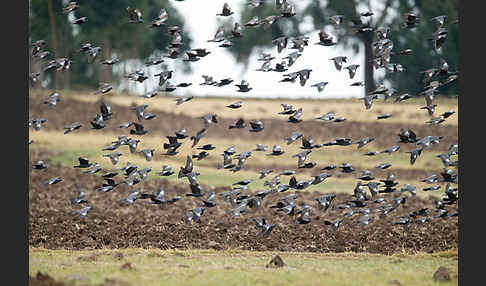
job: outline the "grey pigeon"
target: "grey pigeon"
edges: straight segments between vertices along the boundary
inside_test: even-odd
[[[65,135],[74,131],[77,130],[83,126],[82,124],[78,122],[75,122],[63,128],[65,129],[64,133]]]

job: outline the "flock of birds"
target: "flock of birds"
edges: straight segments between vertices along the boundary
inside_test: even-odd
[[[190,193],[185,196],[193,197],[198,201],[197,206],[187,211],[183,219],[188,224],[199,222],[205,210],[217,206],[217,196],[233,206],[226,212],[233,217],[241,216],[250,208],[259,208],[268,194],[304,189],[322,183],[333,174],[324,172],[307,180],[297,181],[294,170],[286,170],[265,181],[266,190],[249,195],[245,193],[253,178],[233,183],[232,189],[221,193],[207,192],[198,181],[199,172],[194,169],[193,159],[202,160],[216,147],[210,143],[196,148],[201,152],[192,156],[187,155],[185,165],[180,167],[177,178],[189,180]],[[335,202],[336,194],[324,194],[316,198],[317,210],[321,212],[341,212],[337,221],[325,220],[325,224],[337,229],[344,218],[358,216],[357,223],[366,225],[373,221],[373,211],[380,216],[385,216],[406,202],[407,196],[403,193],[418,194],[415,186],[406,183],[397,189],[398,182],[391,171],[385,179],[377,181],[370,170],[363,170],[354,189],[353,199],[342,202]],[[437,156],[444,165],[444,172],[420,180],[434,186],[422,190],[433,191],[442,188],[438,183],[446,182],[444,197],[438,201],[435,209],[424,208],[400,217],[394,224],[407,224],[414,220],[424,223],[430,219],[457,216],[459,212],[447,210],[444,206],[458,204],[457,175],[451,167],[459,166],[451,157],[458,154],[458,144],[452,144],[447,151]],[[373,32],[378,40],[373,43],[374,53],[373,65],[376,69],[383,68],[388,72],[402,72],[406,70],[398,63],[390,63],[392,56],[413,54],[413,50],[393,51],[393,43],[388,37],[390,29],[385,27],[373,28],[368,20],[374,13],[370,11],[365,11],[357,19],[350,19],[355,33]],[[419,96],[424,96],[426,105],[419,108],[427,110],[430,118],[429,124],[440,124],[456,112],[450,110],[436,117],[434,99],[440,88],[458,79],[458,72],[449,70],[447,62],[441,58],[439,65],[423,72],[424,89]],[[253,29],[263,26],[263,32],[278,20],[295,16],[295,7],[287,0],[275,0],[277,14],[260,19],[256,16],[242,26],[236,22],[228,35],[221,26],[209,42],[220,43],[219,47],[229,47],[233,45],[232,39],[244,37],[244,28]],[[325,146],[344,146],[357,145],[358,150],[373,141],[374,137],[364,137],[356,141],[349,138],[337,138],[329,142],[316,144],[311,136],[305,136],[299,132],[294,132],[284,139],[288,145],[300,139],[302,151],[291,156],[297,159],[297,168],[313,168],[318,164],[307,160],[310,153]],[[296,49],[272,68],[270,62],[276,58],[270,54],[262,54],[260,60],[264,64],[256,71],[269,72],[285,72],[298,60],[311,39],[307,36],[292,38],[284,36],[272,41],[280,54],[291,43],[290,49]],[[101,175],[105,182],[95,191],[105,193],[113,191],[121,184],[131,187],[146,179],[152,168],[142,168],[128,162],[120,170],[124,179],[117,182],[118,170],[106,172]],[[183,139],[190,138],[194,149],[212,125],[218,123],[217,115],[211,113],[201,117],[204,127],[191,137],[185,128],[175,131],[174,135],[167,136],[168,142],[162,144],[167,156],[177,155]],[[311,206],[305,204],[300,208],[297,203],[298,192],[284,196],[269,207],[294,217],[297,224],[305,224],[311,221]],[[141,153],[148,162],[155,157],[154,149],[136,150],[141,139],[132,138],[127,135],[121,135],[102,151],[112,152],[103,155],[115,166],[123,154],[116,149],[127,144],[130,153]],[[401,129],[398,135],[400,144],[416,146],[409,153],[412,166],[426,148],[441,142],[443,136],[425,136],[420,138],[410,129]],[[242,170],[253,152],[266,152],[270,147],[259,143],[255,149],[237,153],[235,144],[222,152],[223,162],[218,168],[235,172]],[[142,136],[148,133],[142,122],[156,118],[155,114],[147,111],[148,103],[130,108],[138,119],[120,124],[121,130],[130,128],[130,135]],[[166,198],[164,189],[160,187],[155,193],[144,192],[134,188],[124,200],[129,205],[139,200],[158,205],[176,203],[181,197]],[[362,99],[366,109],[371,109],[374,100],[380,96],[385,100],[392,97],[398,103],[413,97],[408,94],[398,94],[396,90],[380,84],[374,91],[368,92]],[[174,70],[163,70],[156,75],[159,79],[158,89],[142,96],[149,99],[161,92],[167,93],[191,85],[191,83],[170,84]],[[446,16],[438,16],[430,20],[437,24],[437,30],[431,37],[433,51],[438,51],[447,39]],[[168,30],[172,37],[168,47],[167,58],[178,59],[181,54],[180,49],[183,45],[180,26],[170,26]],[[114,115],[109,104],[102,101],[99,113],[90,121],[91,129],[102,130]],[[311,68],[283,74],[282,82],[294,83],[298,80],[303,87],[310,78]],[[288,122],[294,124],[302,122],[303,110],[288,104],[281,104],[283,110],[277,114],[288,116]],[[46,62],[44,72],[52,71],[61,72],[69,69],[72,63],[69,58],[57,58]],[[92,208],[83,190],[71,201],[73,205],[87,205],[76,211],[81,217],[86,217]],[[84,169],[86,174],[103,173],[99,164],[81,156],[78,164],[73,167]],[[184,61],[194,62],[209,55],[211,51],[205,48],[195,48],[185,51]],[[89,64],[93,63],[102,52],[102,48],[86,42],[78,51],[87,54]],[[347,69],[352,80],[360,65],[354,64],[342,67],[348,61],[345,56],[331,58],[337,70]],[[46,59],[53,54],[44,50],[45,39],[32,43],[32,58]],[[266,217],[254,217],[253,221],[263,236],[269,235],[275,225],[268,222]],[[319,40],[316,44],[327,47],[336,45],[338,40],[323,29],[318,32]],[[135,25],[143,23],[142,11],[127,6],[127,22]],[[150,26],[155,29],[168,24],[169,14],[162,8]],[[403,29],[412,29],[420,23],[420,17],[412,13],[405,13]],[[203,85],[227,86],[234,81],[230,77],[217,81],[205,74]],[[142,69],[124,76],[126,80],[142,82],[149,77]],[[333,165],[325,166],[320,170],[327,171],[339,168],[344,173],[356,172],[351,163],[343,163],[340,167]],[[264,132],[264,126],[261,120],[250,120],[248,132]],[[29,127],[39,131],[48,120],[44,118],[29,119]],[[60,94],[54,91],[43,103],[54,108],[60,100]],[[336,15],[327,19],[336,29],[345,24],[345,16]],[[333,111],[320,116],[317,120],[341,122],[347,119],[336,117]],[[395,145],[382,151],[366,152],[365,156],[373,156],[383,152],[391,154],[400,150],[400,145]],[[110,83],[100,83],[100,87],[93,94],[106,94],[114,88]],[[75,122],[66,126],[64,133],[66,135],[83,127],[83,123]],[[157,175],[162,177],[176,175],[171,166],[165,165]],[[77,2],[71,2],[62,10],[64,14],[74,13],[79,6]],[[235,84],[239,92],[248,92],[253,88],[243,79],[240,84]],[[285,153],[281,146],[276,144],[267,155],[276,157]],[[217,17],[226,17],[234,13],[226,2]],[[120,62],[119,58],[99,60],[102,65],[112,66]],[[241,118],[228,128],[245,129],[247,123]],[[146,67],[163,63],[164,58],[153,58],[146,61]],[[63,178],[55,177],[45,181],[45,187],[63,182]],[[323,81],[312,84],[319,92],[323,91],[328,82]],[[40,171],[48,167],[43,161],[37,161],[32,168]],[[177,98],[176,106],[193,99],[192,95]],[[259,179],[266,179],[274,170],[266,169],[261,171]],[[89,21],[85,16],[74,19],[73,24],[80,25]],[[36,83],[40,73],[30,73],[29,78],[32,85]],[[226,106],[232,109],[242,108],[243,104],[241,100]],[[265,0],[253,0],[247,3],[256,8]],[[401,194],[391,199],[383,197],[381,193]],[[375,168],[386,169],[392,165],[384,162]],[[290,177],[288,184],[280,182],[284,176]],[[378,120],[389,118],[392,114],[378,116]],[[364,82],[354,82],[351,86],[364,86]]]

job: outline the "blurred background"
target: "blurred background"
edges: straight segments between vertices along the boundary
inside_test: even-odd
[[[328,1],[307,0],[293,1],[297,10],[294,17],[279,19],[266,32],[260,27],[244,27],[244,38],[233,40],[233,46],[228,48],[218,47],[217,43],[208,42],[221,26],[228,35],[235,21],[243,25],[255,16],[264,17],[277,14],[274,0],[266,0],[259,7],[248,6],[249,0],[204,1],[198,0],[143,0],[135,1],[123,0],[111,1],[83,0],[76,11],[67,15],[62,13],[62,8],[68,4],[68,0],[29,0],[29,44],[44,38],[47,44],[45,49],[52,53],[50,58],[40,60],[30,56],[30,72],[40,72],[40,87],[57,90],[93,91],[97,89],[100,81],[112,83],[115,91],[140,95],[156,89],[159,79],[153,75],[163,70],[174,70],[174,82],[191,82],[192,86],[177,89],[172,95],[260,97],[265,98],[279,97],[296,98],[336,98],[363,97],[365,88],[349,86],[356,81],[366,81],[366,90],[374,90],[381,81],[388,87],[392,87],[401,93],[417,94],[423,90],[423,75],[419,72],[438,66],[440,58],[446,59],[451,71],[458,70],[458,25],[447,25],[449,30],[447,41],[439,52],[433,51],[430,35],[436,31],[436,24],[428,19],[441,15],[446,15],[448,24],[458,19],[458,0],[411,0],[407,1],[389,0],[350,0]],[[344,15],[345,19],[352,19],[366,11],[372,11],[371,23],[379,27],[391,27],[390,37],[396,51],[412,48],[413,56],[402,56],[396,59],[405,69],[407,76],[399,72],[391,73],[373,69],[371,48],[375,38],[359,36],[345,28],[335,29],[327,19],[334,15]],[[254,71],[261,67],[262,62],[256,60],[264,52],[276,57],[272,66],[294,50],[284,49],[280,54],[271,40],[281,37],[309,36],[310,40],[302,55],[288,72],[308,68],[313,70],[308,84],[302,88],[299,84],[279,83],[283,73]],[[149,67],[144,66],[146,61],[157,56],[167,55],[167,48],[171,38],[167,28],[176,24],[182,28],[183,45],[180,49],[181,53],[194,48],[206,48],[212,53],[196,62],[184,62],[182,56],[176,59],[165,58],[163,63]],[[253,90],[244,94],[238,93],[233,85],[224,87],[200,86],[203,81],[202,75],[210,75],[216,80],[231,78],[237,83],[244,79],[248,81]],[[48,59],[68,57],[74,62],[69,70],[62,72],[43,72],[43,67]],[[346,70],[338,72],[330,59],[337,56],[348,56],[348,64],[360,64],[355,77],[351,80]],[[93,64],[88,62],[86,54],[78,51],[86,41],[102,48],[102,52]],[[319,40],[318,32],[322,28],[337,38],[337,45],[330,47],[315,45]],[[405,12],[417,13],[422,19],[420,25],[413,29],[402,29]],[[141,10],[144,23],[139,25],[129,24],[126,10],[128,6]],[[150,28],[150,24],[162,7],[169,13],[167,24],[157,28]],[[142,83],[126,80],[122,76],[140,69],[150,76]],[[221,12],[224,1],[229,4],[235,14],[228,17],[215,16]],[[450,85],[441,89],[441,95],[454,95],[458,93],[458,85]],[[328,85],[321,94],[310,85],[320,81],[329,81]],[[101,61],[119,56],[121,62],[112,66],[102,65]],[[87,16],[88,22],[80,25],[72,24],[73,19]]]

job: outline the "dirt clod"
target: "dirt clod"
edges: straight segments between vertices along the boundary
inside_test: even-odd
[[[282,258],[278,255],[276,255],[276,256],[272,258],[268,264],[265,266],[268,268],[280,268],[284,266],[285,266],[285,264]]]
[[[433,277],[435,281],[451,281],[450,270],[442,266],[434,273]]]

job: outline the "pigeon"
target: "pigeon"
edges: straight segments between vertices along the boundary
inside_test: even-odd
[[[139,142],[141,141],[137,139],[129,139],[127,143],[128,143],[130,153],[135,153]]]
[[[74,205],[87,204],[90,202],[86,200],[86,195],[84,191],[79,191],[76,197],[71,199],[71,205]]]
[[[378,120],[391,118],[392,116],[392,114],[388,113],[387,114],[379,115],[377,118]]]
[[[263,28],[264,30],[268,30],[272,24],[276,22],[282,16],[278,15],[270,15],[259,21],[259,24],[263,24]]]
[[[236,102],[226,106],[227,107],[233,109],[237,109],[242,107],[242,101],[238,101]]]
[[[83,218],[87,216],[88,213],[92,210],[92,206],[86,206],[81,209],[76,211],[76,212],[79,216]]]
[[[181,178],[185,176],[193,171],[193,162],[190,156],[188,154],[186,157],[186,162],[185,166],[181,166],[180,169],[178,176],[178,178]]]
[[[213,38],[213,39],[207,41],[210,42],[221,42],[225,40],[224,37],[224,31],[222,27],[219,27],[216,32]]]
[[[140,192],[139,189],[137,189],[133,191],[127,196],[129,197],[124,198],[123,201],[128,204],[132,204],[141,197],[139,197]]]
[[[353,144],[358,144],[357,149],[359,149],[373,141],[374,141],[374,138],[370,137],[366,137],[362,138],[358,141]]]
[[[230,6],[226,3],[224,3],[222,10],[222,12],[218,14],[215,15],[218,16],[229,16],[235,13],[233,11],[232,12]]]
[[[284,111],[282,111],[277,114],[288,115],[293,114],[297,111],[293,108],[293,106],[289,104],[279,104],[282,106],[283,110]]]
[[[335,119],[335,113],[331,111],[332,112],[329,112],[321,116],[316,118],[317,119],[325,121],[331,121]]]
[[[221,80],[217,83],[216,82],[216,86],[220,87],[228,85],[233,82],[233,79],[229,78],[225,78]]]
[[[48,96],[48,97],[43,103],[48,105],[52,107],[56,106],[57,104],[60,100],[59,95],[60,97],[59,93],[55,92],[54,92]]]
[[[375,167],[375,168],[380,169],[386,169],[392,166],[391,165],[390,163],[380,163],[380,164]]]
[[[260,175],[259,179],[263,179],[264,178],[274,171],[273,169],[263,169],[265,170],[261,170],[260,173],[259,171]]]
[[[314,44],[325,46],[333,46],[337,44],[333,36],[325,32],[324,28],[321,28],[321,29],[318,34],[319,38],[319,42],[318,42]]]
[[[274,224],[269,224],[267,223],[265,218],[263,217],[256,217],[251,220],[256,224],[256,228],[260,230],[259,234],[264,237],[266,237],[269,235],[276,225]]]
[[[416,196],[416,187],[412,185],[408,184],[404,184],[400,190],[400,192],[409,192],[412,196]]]
[[[108,104],[104,102],[103,101],[100,105],[100,110],[102,118],[105,121],[110,119],[113,114],[112,110],[111,109],[111,105]]]
[[[42,118],[38,119],[33,119],[29,121],[29,127],[35,128],[34,129],[34,130],[39,131],[41,128],[43,123],[49,122],[47,121],[49,120]]]
[[[103,170],[102,169],[98,163],[95,163],[92,167],[82,173],[89,174],[94,174],[99,172]]]
[[[421,147],[410,151],[405,152],[410,154],[410,164],[413,165],[418,157],[419,155],[420,157],[422,150],[425,148]]]
[[[176,105],[181,105],[181,104],[193,99],[195,97],[192,95],[188,95],[190,96],[183,96],[176,99]]]
[[[333,164],[326,166],[320,169],[323,170],[332,170],[337,168],[337,166]]]
[[[79,164],[74,166],[74,168],[88,168],[94,165],[92,164],[94,163],[89,162],[89,159],[84,157],[78,157]]]
[[[317,204],[319,210],[325,212],[329,207],[332,202],[335,198],[337,196],[334,194],[325,194],[316,198]]]
[[[213,150],[216,148],[214,145],[210,144],[206,144],[202,146],[197,148],[199,150],[204,150],[208,151]]]
[[[354,65],[350,65],[345,67],[344,68],[348,70],[350,78],[351,79],[353,79],[356,73],[357,68],[361,65],[358,64],[352,64]]]
[[[197,132],[196,135],[191,136],[190,139],[193,140],[193,143],[191,147],[192,148],[196,146],[205,134],[206,133],[208,129],[207,128],[203,128]]]
[[[289,116],[288,122],[294,123],[298,123],[302,122],[303,109],[301,108],[299,108],[295,113]]]
[[[351,165],[353,164],[347,163],[343,163],[340,167],[342,172],[345,173],[350,173],[355,171],[355,168]]]
[[[74,24],[78,24],[77,25],[83,24],[87,22],[87,17],[79,17],[81,18],[76,18],[70,23]]]
[[[378,151],[371,151],[366,153],[363,155],[370,156],[375,156],[381,153]]]
[[[202,202],[201,207],[205,207],[209,208],[217,206],[216,205],[215,199],[216,197],[214,192],[209,192],[207,196]]]
[[[201,207],[195,207],[197,208],[190,209],[190,210],[186,212],[184,219],[185,223],[190,225],[194,222],[200,223],[200,218],[204,213],[205,208]]]
[[[363,170],[361,174],[358,178],[358,179],[366,181],[370,181],[375,179],[375,177],[373,177],[371,171],[367,170]]]
[[[256,149],[253,150],[256,151],[266,151],[268,150],[268,146],[261,144],[256,144]]]
[[[64,132],[65,135],[74,131],[77,130],[83,126],[82,124],[78,122],[75,122],[69,125],[64,127],[65,131]]]
[[[400,148],[400,146],[399,145],[395,145],[391,147],[380,152],[382,153],[386,153],[390,154],[394,152],[397,152]]]
[[[339,56],[328,59],[331,60],[334,62],[335,68],[339,71],[341,71],[342,67],[342,63],[344,62],[345,64],[347,61],[347,57],[345,56]]]
[[[63,181],[63,178],[59,177],[54,177],[49,179],[45,181],[44,180],[44,185],[46,188],[50,185],[58,184],[59,183]]]
[[[330,225],[335,232],[339,227],[341,225],[339,224],[343,221],[340,219],[335,220],[334,222],[329,220],[324,220],[324,224],[326,225]]]
[[[163,165],[162,167],[162,171],[155,174],[162,176],[170,176],[174,174],[174,171],[173,171],[171,166],[167,165]]]
[[[262,121],[258,120],[251,120],[249,123],[251,127],[252,128],[248,130],[251,132],[259,132],[263,130],[264,128]]]
[[[303,136],[303,134],[299,132],[295,131],[296,132],[292,132],[292,134],[288,137],[287,137],[283,139],[287,141],[287,145],[290,145],[291,144]]]
[[[152,161],[152,157],[153,159],[155,149],[144,149],[140,151],[144,156],[147,162],[148,161]]]
[[[274,145],[272,149],[272,153],[266,154],[269,155],[278,156],[283,154],[286,152],[284,151],[283,151],[280,145]]]
[[[38,160],[35,164],[31,165],[33,166],[33,169],[37,170],[46,169],[47,167],[47,166],[44,161],[39,160],[39,162]]]
[[[112,58],[107,60],[102,61],[101,63],[105,65],[113,65],[119,62],[120,60],[120,58],[114,57],[116,58]]]
[[[145,130],[143,125],[135,122],[134,122],[131,124],[135,126],[135,129],[131,129],[130,132],[130,134],[140,135],[144,135],[144,134],[148,133],[148,130]]]
[[[242,80],[240,84],[236,84],[235,87],[236,85],[239,89],[238,92],[247,92],[253,89],[252,87],[249,87],[249,83],[245,80]]]
[[[197,158],[197,160],[201,160],[205,158],[209,155],[209,153],[205,151],[201,151],[201,152],[195,155],[192,155],[192,158]]]
[[[127,7],[126,10],[128,14],[129,22],[130,23],[143,23],[142,14],[140,10],[138,9],[134,9],[130,7]]]
[[[318,92],[322,92],[327,85],[329,83],[326,81],[321,81],[323,82],[316,83],[310,86],[312,87],[316,87],[318,91]]]
[[[164,8],[161,8],[158,15],[157,16],[152,22],[150,27],[157,28],[165,24],[168,20],[169,16],[167,12]]]

